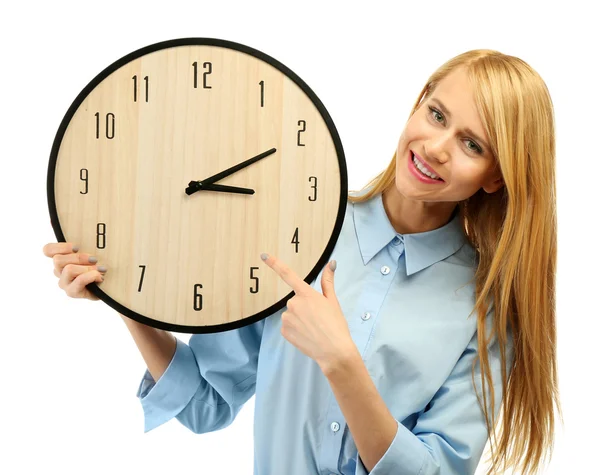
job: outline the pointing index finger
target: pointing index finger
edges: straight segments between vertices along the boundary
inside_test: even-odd
[[[267,265],[273,269],[293,290],[297,293],[302,290],[306,284],[294,271],[278,259],[276,257],[263,253],[261,256]],[[263,258],[266,256],[266,259]]]

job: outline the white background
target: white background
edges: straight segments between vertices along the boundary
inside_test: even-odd
[[[222,431],[195,436],[175,419],[144,435],[142,408],[135,394],[146,365],[119,315],[103,302],[71,299],[58,287],[51,260],[42,254],[44,244],[57,241],[50,224],[46,193],[46,177],[50,151],[58,126],[77,94],[106,66],[140,47],[170,39],[195,36],[228,39],[256,48],[286,64],[314,90],[333,118],[346,152],[350,189],[358,189],[388,164],[415,98],[429,74],[448,59],[469,49],[489,48],[520,57],[540,73],[549,87],[556,113],[559,232],[558,287],[558,344],[560,388],[566,426],[557,425],[555,455],[543,474],[594,473],[600,421],[596,401],[599,358],[597,354],[600,313],[594,300],[597,296],[599,258],[597,245],[599,149],[598,49],[592,47],[597,29],[588,2],[464,2],[389,2],[266,1],[106,2],[15,2],[3,5],[1,19],[0,124],[1,288],[0,398],[1,474],[210,473],[252,474],[254,397],[247,403],[231,426]],[[189,334],[175,334],[187,343]]]

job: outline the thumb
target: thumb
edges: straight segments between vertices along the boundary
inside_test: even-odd
[[[329,262],[324,271],[322,275],[321,286],[325,297],[332,299],[337,302],[337,298],[335,294],[334,285],[334,273],[336,266],[336,261],[334,260]]]

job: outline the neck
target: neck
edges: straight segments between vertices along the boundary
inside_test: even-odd
[[[415,200],[408,200],[398,192],[396,188],[394,187],[383,192],[382,197],[384,208],[392,226],[400,234],[414,234],[421,233],[440,228],[446,225],[455,217],[458,212],[458,203],[454,202],[427,202]]]

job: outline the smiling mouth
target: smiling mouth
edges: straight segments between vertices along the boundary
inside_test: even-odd
[[[437,178],[434,178],[423,173],[417,166],[417,162],[422,163],[421,161],[416,158],[414,154],[411,149],[410,154],[410,160],[412,163],[413,168],[416,172],[417,173],[424,178],[435,182],[442,182],[440,183],[446,182],[434,172],[430,171],[425,165],[419,165],[423,168],[429,172],[435,174]]]

